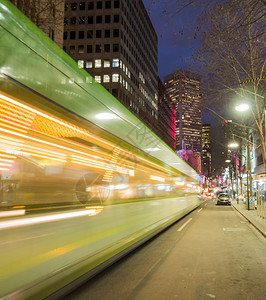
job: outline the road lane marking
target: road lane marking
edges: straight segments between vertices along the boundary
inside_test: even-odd
[[[198,211],[198,214],[202,209],[201,207]]]
[[[246,231],[246,229],[242,228],[235,227],[231,228],[223,228],[223,231],[238,232],[242,231]]]
[[[182,225],[177,231],[181,231],[192,219],[191,217],[187,222]]]

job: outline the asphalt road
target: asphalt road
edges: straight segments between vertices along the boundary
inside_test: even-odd
[[[217,206],[213,200],[209,200],[187,216],[103,272],[74,291],[69,295],[63,298],[67,300],[95,299],[106,300],[137,300],[194,299],[217,299],[262,300],[266,299],[266,241],[239,213],[229,206]]]

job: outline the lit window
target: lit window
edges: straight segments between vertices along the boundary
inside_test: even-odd
[[[86,61],[86,68],[92,68],[92,61]]]
[[[78,66],[79,68],[83,68],[84,66],[84,60],[78,60]]]
[[[112,82],[119,82],[119,74],[112,74]]]
[[[103,82],[107,83],[105,82],[110,82],[110,76],[108,75],[104,75],[103,80]]]
[[[104,67],[106,68],[110,67],[110,60],[104,60]]]
[[[83,45],[79,45],[78,48],[78,53],[82,53],[80,54],[84,53],[84,46]]]
[[[101,76],[97,76],[99,75],[95,76],[95,81],[99,83],[101,83]]]
[[[113,67],[119,67],[119,60],[120,59],[117,58],[113,59]]]
[[[101,68],[101,59],[95,59],[95,68]]]

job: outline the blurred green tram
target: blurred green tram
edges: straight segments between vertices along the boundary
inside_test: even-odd
[[[99,84],[61,49],[46,36],[7,0],[0,0],[0,229],[1,233],[0,252],[1,261],[0,278],[0,296],[4,299],[43,299],[61,290],[67,291],[67,287],[80,283],[106,267],[200,205],[203,201],[199,196],[199,175],[115,98]]]
[[[0,80],[0,138],[1,206],[68,204],[80,204],[111,203],[139,199],[180,195],[197,192],[198,174],[186,164],[139,120],[134,116],[88,74],[83,70],[78,68],[76,63],[50,40],[23,15],[12,7],[7,1],[2,1],[2,15],[0,31],[1,39],[0,68],[1,73]]]
[[[1,205],[8,206],[26,205],[35,206],[58,204],[109,204],[134,199],[170,196],[182,195],[182,188],[176,184],[177,178],[185,178],[179,172],[163,166],[153,158],[105,132],[106,138],[102,138],[100,134],[93,134],[93,124],[89,125],[75,117],[75,122],[71,121],[72,115],[61,108],[51,106],[54,110],[52,114],[39,109],[32,105],[34,95],[30,95],[31,104],[26,103],[23,98],[17,99],[2,93],[0,97],[1,115],[0,155],[1,163],[1,183],[2,187],[1,200]],[[186,192],[190,191],[186,187]]]

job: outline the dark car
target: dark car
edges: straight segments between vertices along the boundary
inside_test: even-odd
[[[217,205],[221,204],[226,205],[231,205],[231,201],[230,197],[228,193],[223,193],[225,192],[221,193],[220,193],[217,198]]]

